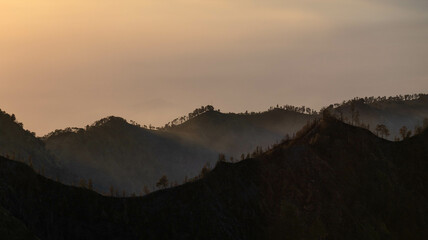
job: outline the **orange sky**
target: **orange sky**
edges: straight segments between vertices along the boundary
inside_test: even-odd
[[[71,126],[83,126],[108,115],[117,115],[145,124],[161,125],[202,105],[212,104],[224,111],[264,110],[272,105],[281,104],[305,105],[319,108],[324,105],[357,96],[380,95],[393,95],[401,93],[428,92],[428,48],[426,42],[428,38],[428,4],[422,0],[399,1],[395,0],[323,0],[268,0],[264,1],[246,0],[125,0],[121,1],[105,0],[2,0],[0,4],[0,108],[16,115],[26,128],[43,135],[55,129]]]

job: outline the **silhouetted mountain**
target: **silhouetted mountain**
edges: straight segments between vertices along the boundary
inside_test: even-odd
[[[55,160],[53,156],[45,149],[45,145],[43,141],[35,137],[35,134],[23,128],[23,124],[17,121],[15,115],[10,115],[0,110],[0,155],[7,156],[15,160],[23,162],[33,166],[35,170],[40,172],[45,175],[55,179],[62,176],[65,176],[64,171],[59,162]]]
[[[76,174],[87,182],[91,179],[95,188],[108,193],[110,185],[122,192],[123,189],[129,194],[133,192],[137,194],[142,193],[144,184],[151,188],[162,175],[167,175],[171,182],[177,181],[182,182],[186,175],[191,176],[196,176],[206,162],[216,157],[216,153],[210,151],[195,144],[183,141],[176,137],[130,124],[124,119],[117,117],[109,117],[96,122],[86,129],[74,129],[60,130],[51,134],[45,138],[46,148],[55,154],[56,158],[60,160],[65,167]]]
[[[191,177],[198,175],[202,167],[207,163],[215,164],[219,153],[225,153],[229,156],[239,157],[243,153],[248,153],[258,146],[266,147],[277,141],[281,140],[285,135],[294,133],[315,116],[279,109],[263,113],[250,115],[226,114],[211,110],[194,117],[180,125],[156,131],[142,128],[134,124],[130,124],[124,119],[116,117],[109,117],[101,120],[86,129],[74,129],[58,130],[45,137],[46,146],[65,167],[87,181],[91,178],[96,189],[107,192],[110,186],[129,192],[141,193],[144,184],[152,188],[161,176],[166,175],[172,183],[177,182],[182,182],[186,176]]]
[[[180,182],[187,177],[195,177],[206,163],[214,164],[220,152],[226,154],[226,158],[233,157],[235,161],[241,158],[241,154],[247,155],[260,146],[264,149],[281,140],[287,135],[291,136],[307,122],[319,117],[313,110],[302,107],[288,106],[272,108],[268,111],[259,113],[226,114],[215,111],[213,106],[202,107],[190,113],[188,117],[177,118],[167,127],[158,130],[142,128],[136,124],[129,124],[124,119],[113,117],[102,119],[86,129],[70,128],[53,132],[41,141],[30,132],[25,130],[12,116],[2,112],[0,122],[0,152],[18,160],[29,163],[31,159],[36,170],[52,178],[58,178],[67,183],[85,181],[91,180],[96,190],[107,192],[111,185],[117,190],[140,194],[145,184],[152,190],[156,182],[162,175],[167,175],[171,183]],[[423,126],[422,120],[428,116],[428,96],[420,94],[385,98],[387,97],[356,99],[331,106],[332,113],[355,125],[363,124],[374,132],[377,124],[384,123],[391,133],[389,139],[399,135],[399,129],[405,124],[411,131],[417,126]],[[64,169],[69,170],[68,174],[64,174]]]
[[[390,132],[389,139],[400,138],[400,128],[405,126],[415,134],[415,127],[422,127],[424,118],[428,118],[428,95],[424,94],[417,94],[413,95],[401,95],[394,97],[380,97],[358,98],[339,104],[332,105],[333,112],[338,116],[342,115],[345,121],[352,122],[357,125],[362,124],[369,125],[371,131],[375,132],[376,125],[383,124],[388,128]]]
[[[87,181],[91,178],[96,189],[106,192],[110,186],[122,190],[139,193],[146,184],[151,190],[162,175],[167,175],[171,182],[181,182],[186,176],[191,177],[196,176],[204,164],[209,163],[214,164],[219,153],[225,153],[227,158],[232,157],[236,160],[241,159],[242,154],[247,155],[260,146],[264,149],[289,135],[290,137],[305,124],[309,121],[319,117],[312,111],[306,111],[312,114],[304,114],[306,107],[299,108],[290,106],[272,108],[267,112],[245,114],[223,113],[214,110],[212,106],[198,108],[186,118],[176,118],[177,124],[158,130],[152,130],[141,128],[135,124],[130,124],[120,118],[107,118],[99,121],[90,128],[86,129],[72,129],[60,130],[45,138],[47,148],[69,169]],[[356,125],[362,124],[369,125],[373,133],[377,124],[383,123],[390,128],[391,136],[396,136],[400,128],[406,124],[410,130],[418,124],[421,125],[423,119],[428,116],[428,105],[427,96],[423,95],[407,96],[402,97],[357,99],[345,102],[341,105],[336,104],[332,109],[335,114]]]
[[[377,137],[367,130],[345,124],[326,115],[323,119],[306,126],[291,140],[285,141],[268,151],[253,158],[236,163],[219,162],[215,168],[200,180],[150,194],[144,197],[124,198],[104,197],[88,190],[65,186],[39,176],[24,164],[0,158],[0,205],[23,222],[41,239],[252,239],[426,239],[428,235],[428,193],[426,187],[428,183],[428,131],[400,142],[391,142]]]
[[[265,148],[275,143],[280,141],[287,135],[292,135],[305,125],[309,121],[317,117],[317,115],[304,114],[299,112],[286,110],[278,108],[273,109],[265,112],[252,114],[238,114],[232,113],[226,114],[215,111],[209,111],[182,124],[167,129],[167,131],[180,137],[200,144],[217,152],[226,154],[228,156],[233,156],[235,159],[240,157],[242,153],[246,154],[251,152],[258,147]]]

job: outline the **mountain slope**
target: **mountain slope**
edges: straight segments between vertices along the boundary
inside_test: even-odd
[[[171,136],[159,134],[155,131],[144,129],[128,123],[124,119],[116,117],[108,117],[97,122],[86,130],[80,129],[76,131],[62,131],[52,134],[45,139],[46,146],[65,167],[87,181],[91,179],[96,189],[107,193],[110,186],[130,193],[134,192],[138,194],[142,191],[144,184],[152,187],[161,176],[166,174],[171,181],[182,181],[186,175],[191,176],[197,175],[204,164],[211,159],[215,158],[216,154],[197,145],[186,142]]]
[[[114,198],[104,197],[87,190],[62,185],[37,175],[24,165],[0,158],[0,204],[12,214],[26,223],[29,229],[42,239],[240,239],[426,239],[428,235],[428,193],[425,187],[428,183],[428,131],[401,142],[391,142],[378,138],[367,130],[351,126],[328,117],[308,126],[298,133],[295,139],[283,142],[271,150],[256,157],[233,164],[220,162],[204,179],[136,198]]]
[[[278,235],[287,236],[291,230],[297,236],[303,236],[312,228],[328,235],[330,239],[424,239],[428,233],[425,226],[428,222],[426,215],[428,211],[427,198],[427,190],[422,187],[428,183],[428,178],[425,174],[428,166],[428,135],[426,130],[423,135],[401,142],[389,142],[375,137],[370,132],[343,124],[332,119],[322,121],[303,133],[301,137],[291,143],[285,150],[273,154],[279,154],[275,159],[289,159],[282,162],[282,171],[280,175],[276,176],[278,180],[283,182],[282,189],[273,190],[283,195],[279,209],[285,215],[280,217],[287,223],[286,215],[291,213],[301,220],[290,228],[279,228]]]
[[[14,217],[10,215],[7,211],[0,206],[0,238],[2,239],[15,240],[34,240],[38,239],[26,228],[24,224]]]
[[[0,154],[4,156],[8,156],[19,161],[30,164],[38,171],[54,179],[61,177],[65,181],[70,180],[71,176],[67,175],[59,162],[55,160],[53,156],[46,150],[44,142],[35,137],[34,133],[24,130],[22,123],[17,122],[14,115],[10,115],[0,110]]]
[[[0,151],[21,161],[28,162],[31,155],[34,168],[52,178],[59,178],[68,183],[91,180],[96,190],[106,193],[111,186],[120,191],[140,193],[145,185],[152,189],[159,178],[165,174],[171,183],[180,182],[187,177],[195,177],[206,163],[214,164],[220,152],[226,154],[227,160],[230,156],[236,160],[260,147],[264,149],[281,140],[287,135],[292,135],[308,121],[318,118],[315,114],[303,114],[301,110],[274,108],[266,112],[246,114],[221,113],[205,106],[205,111],[197,111],[196,115],[183,123],[159,130],[148,130],[127,122],[120,118],[104,118],[88,129],[69,129],[57,131],[41,141],[25,130],[8,115],[3,113],[0,122]],[[359,113],[358,122],[370,125],[372,132],[377,124],[384,123],[391,131],[390,139],[394,139],[403,124],[412,130],[416,125],[422,125],[422,120],[428,116],[428,97],[424,94],[417,97],[391,98],[368,98],[349,101],[331,108],[331,112],[352,122],[352,111]],[[62,171],[69,170],[67,174]]]
[[[257,147],[261,147],[265,148],[281,140],[287,135],[292,135],[302,127],[309,121],[315,119],[318,115],[312,115],[276,108],[275,109],[260,113],[252,114],[236,114],[232,113],[226,114],[215,111],[209,111],[182,124],[167,129],[166,131],[174,134],[178,136],[200,144],[221,153],[238,158],[242,153],[246,154],[253,151]]]
[[[260,147],[265,149],[289,135],[290,137],[309,121],[319,118],[318,114],[304,114],[304,107],[298,108],[290,106],[272,108],[268,111],[248,114],[221,113],[210,106],[197,108],[185,122],[186,117],[175,119],[176,123],[159,130],[149,130],[133,124],[128,124],[124,119],[113,117],[102,119],[87,129],[63,130],[57,131],[44,139],[48,150],[55,154],[56,158],[73,172],[86,181],[92,180],[96,189],[103,192],[107,192],[110,186],[130,193],[134,192],[138,194],[145,184],[152,189],[161,176],[166,175],[171,183],[180,182],[187,177],[195,177],[206,163],[214,164],[220,153],[225,154],[227,159],[232,157],[236,160],[242,158],[242,154],[247,155],[255,150],[260,151]],[[375,132],[376,124],[385,124],[391,132],[389,139],[393,139],[399,135],[399,130],[404,124],[411,130],[417,126],[422,126],[422,120],[428,116],[428,96],[423,94],[411,96],[356,99],[329,107],[332,113],[355,125],[369,125],[371,131]]]
[[[333,108],[333,112],[338,116],[342,115],[346,119],[351,122],[357,120],[352,117],[352,113],[354,110],[354,116],[358,113],[357,122],[369,125],[371,130],[374,132],[377,124],[385,124],[390,131],[390,135],[389,139],[393,139],[396,137],[400,137],[400,128],[404,126],[415,133],[414,129],[418,126],[421,127],[424,119],[428,119],[428,95],[424,94],[420,94],[413,98],[407,97],[392,97],[386,98],[386,97],[374,99],[372,98],[362,98],[349,101],[337,107]]]
[[[281,140],[285,135],[294,133],[310,119],[314,118],[314,115],[309,115],[278,109],[264,113],[252,115],[225,114],[215,111],[208,111],[178,126],[157,131],[145,129],[135,125],[127,123],[124,119],[116,117],[110,117],[100,120],[87,129],[65,130],[59,130],[45,137],[46,146],[65,167],[87,181],[91,178],[96,189],[104,192],[108,191],[110,186],[131,192],[141,193],[144,185],[154,187],[155,183],[162,175],[166,175],[171,182],[182,182],[186,176],[191,177],[198,175],[202,167],[207,163],[215,164],[219,153],[225,153],[229,156],[239,157],[243,153],[251,152],[258,146],[266,147],[277,141]]]

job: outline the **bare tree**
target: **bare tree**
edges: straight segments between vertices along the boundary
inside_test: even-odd
[[[80,179],[79,183],[79,187],[83,188],[87,188],[86,180],[84,179]]]
[[[201,170],[200,174],[199,175],[200,178],[202,178],[206,176],[207,173],[211,171],[211,168],[209,163],[206,163]]]
[[[410,137],[412,133],[411,130],[407,130],[409,129],[405,126],[402,126],[399,131],[401,136],[403,140]]]
[[[218,161],[221,162],[225,162],[226,160],[225,154],[221,153],[220,153],[218,157]]]
[[[88,188],[89,190],[93,190],[93,186],[92,179],[89,179],[88,182]]]
[[[114,196],[114,187],[111,185],[109,189],[110,193],[110,196]]]
[[[383,124],[378,124],[375,129],[375,131],[378,136],[383,137],[381,138],[388,137],[390,134],[389,129]]]
[[[168,186],[168,179],[166,175],[163,175],[156,184],[156,187],[161,188],[167,188]]]
[[[144,185],[143,191],[145,195],[146,193],[146,195],[150,193],[150,190],[147,185]]]

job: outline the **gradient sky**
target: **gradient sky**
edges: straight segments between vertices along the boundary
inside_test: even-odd
[[[305,105],[318,109],[325,105],[356,97],[428,92],[428,0],[418,0],[199,0],[0,0],[0,108],[17,116],[27,129],[43,135],[55,129],[75,126],[82,127],[105,116],[116,115],[145,124],[161,125],[202,105],[211,104],[225,112],[260,111],[277,104]]]

